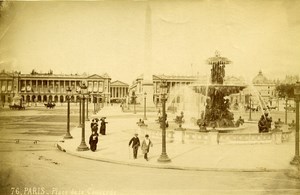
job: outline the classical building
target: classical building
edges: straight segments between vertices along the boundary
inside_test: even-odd
[[[254,89],[250,90],[252,91],[251,95],[255,97],[260,97],[262,101],[270,106],[275,106],[273,102],[276,101],[277,101],[276,89],[276,85],[274,81],[270,80],[266,77],[263,75],[262,71],[259,71],[258,75],[253,78],[252,82]]]
[[[95,74],[91,75],[80,75],[76,74],[70,75],[47,73],[46,74],[34,72],[30,74],[23,74],[16,72],[11,73],[3,72],[0,75],[0,91],[1,95],[0,97],[2,102],[11,102],[12,98],[17,94],[21,96],[24,102],[47,102],[51,101],[56,102],[65,102],[67,94],[66,90],[70,87],[71,91],[71,101],[78,101],[81,82],[87,83],[88,89],[90,96],[89,100],[92,101],[93,100],[99,102],[110,102],[110,84],[111,78],[107,74],[99,75]]]
[[[125,100],[128,95],[129,85],[125,83],[118,80],[111,82],[110,87],[110,101],[113,102],[117,102],[115,103],[122,102],[124,100]]]
[[[198,76],[183,76],[163,75],[153,75],[152,80],[153,78],[153,92],[154,90],[153,97],[153,102],[156,104],[160,102],[160,97],[161,99],[160,92],[160,85],[163,79],[164,80],[165,80],[167,84],[167,90],[169,94],[171,88],[173,87],[174,88],[178,86],[188,86],[198,80]],[[134,92],[137,97],[137,103],[141,103],[143,100],[144,95],[143,86],[143,76],[139,76],[132,84],[129,88],[129,96],[131,97]]]

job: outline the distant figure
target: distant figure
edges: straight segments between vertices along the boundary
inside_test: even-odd
[[[91,132],[96,132],[97,134],[98,126],[96,123],[94,123],[91,129],[93,131]]]
[[[264,115],[263,114],[258,122],[258,125],[259,133],[266,132],[268,132],[267,122]]]
[[[267,131],[270,131],[271,130],[272,118],[271,116],[268,116],[268,113],[265,113],[265,118],[267,126]]]
[[[283,124],[283,121],[282,123],[281,118],[278,118],[277,124],[278,123],[279,124]]]
[[[90,125],[91,129],[92,129],[95,123],[95,120],[93,118],[92,121]]]
[[[101,120],[100,133],[100,134],[105,135],[106,135],[106,126],[107,122],[105,122],[105,117],[103,117],[99,120]]]
[[[138,148],[140,145],[140,141],[138,137],[138,135],[136,132],[135,135],[129,142],[129,148],[132,143],[133,153],[134,160],[135,159],[137,159]]]
[[[149,140],[149,135],[147,134],[146,133],[145,138],[142,143],[141,148],[143,152],[144,156],[144,159],[148,161],[148,157],[147,155],[149,152],[150,146],[153,147],[153,145],[150,139]]]
[[[143,119],[142,121],[141,117],[138,122],[137,121],[138,126],[147,126],[144,121]]]
[[[241,115],[237,121],[236,120],[235,126],[238,127],[241,125],[243,125],[244,121],[245,120],[241,118]]]
[[[294,120],[292,120],[292,123],[287,124],[289,125],[289,129],[295,129],[296,125]]]
[[[94,151],[92,152],[96,151],[97,147],[98,139],[98,133],[94,131],[92,131],[92,133],[89,139],[89,142],[91,151]]]

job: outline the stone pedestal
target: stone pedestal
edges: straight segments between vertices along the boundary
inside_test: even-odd
[[[171,130],[172,131],[169,130],[167,131],[166,132],[167,140],[169,140],[172,144],[174,142],[175,138],[175,136],[173,136],[177,134],[175,132]]]
[[[275,133],[274,131],[272,135],[273,143],[277,144],[281,144],[282,142],[282,131],[275,131]]]
[[[175,133],[174,140],[178,141],[176,142],[181,142],[183,145],[185,142],[185,135],[186,129],[185,129],[181,127],[175,129]]]
[[[274,127],[272,137],[273,143],[277,144],[281,144],[282,142],[282,135],[281,124],[277,122],[275,122],[275,129]]]

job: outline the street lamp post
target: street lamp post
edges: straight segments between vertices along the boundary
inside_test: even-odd
[[[134,114],[136,114],[136,100],[137,96],[135,94],[131,97],[133,97],[133,102],[134,110]]]
[[[175,104],[174,106],[175,102],[175,99],[173,99],[172,102],[172,113],[175,114]],[[198,106],[199,111],[200,109],[200,107]],[[197,104],[200,105],[200,103]],[[200,113],[200,111],[197,112]]]
[[[158,157],[158,162],[162,162],[164,163],[171,162],[171,160],[168,156],[166,152],[166,107],[165,109],[166,105],[165,105],[167,98],[166,99],[166,94],[167,86],[166,81],[162,81],[161,87],[162,95],[162,99],[161,97],[162,103],[162,152],[159,158]]]
[[[82,127],[82,101],[81,103],[82,99],[80,95],[81,93],[81,91],[78,91],[79,97],[78,95],[79,103],[79,125],[78,126],[79,128]]]
[[[94,109],[94,114],[96,114],[96,99],[95,95],[93,95],[93,99]]]
[[[84,82],[82,86],[81,85],[82,101],[82,107],[83,105],[82,110],[82,131],[81,142],[77,149],[79,151],[84,151],[89,150],[89,149],[85,142],[85,95],[89,94],[88,93],[87,91],[87,87]]]
[[[86,108],[87,106],[86,113],[86,121],[89,121],[89,119],[88,112],[89,112],[88,109],[89,101],[90,95],[88,91],[87,95]]]
[[[250,93],[249,100],[250,104],[249,117],[249,121],[253,120],[252,119],[251,115],[252,109],[252,103],[251,96],[252,96]]]
[[[70,133],[70,95],[72,90],[71,90],[69,86],[67,90],[66,89],[67,93],[67,131],[65,137],[64,135],[64,139],[71,139],[73,138]]]
[[[296,106],[296,122],[295,139],[295,155],[293,159],[290,163],[294,165],[300,165],[299,148],[299,111],[300,93],[300,82],[297,82],[295,86],[294,91]]]
[[[287,118],[288,104],[288,96],[285,96],[285,124],[287,124]]]
[[[127,110],[130,110],[130,98],[128,93],[127,96]]]
[[[102,100],[102,109],[104,106],[105,97],[103,95]]]
[[[145,91],[144,96],[144,120],[147,120],[146,113],[146,98],[147,94]]]

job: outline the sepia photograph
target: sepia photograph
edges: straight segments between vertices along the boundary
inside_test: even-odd
[[[0,0],[0,194],[7,195],[210,195],[300,195],[299,123],[300,79],[300,0],[96,0],[92,1],[78,0],[43,0],[29,1]]]

